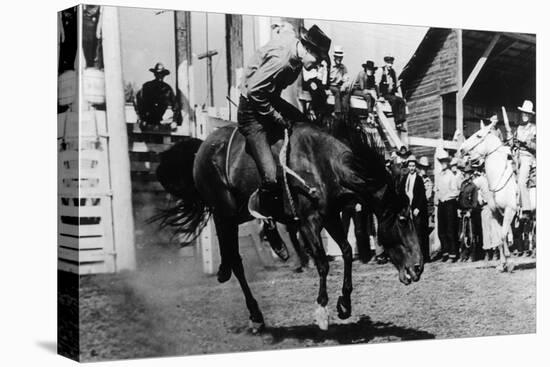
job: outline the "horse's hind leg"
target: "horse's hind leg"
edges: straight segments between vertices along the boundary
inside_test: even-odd
[[[328,260],[323,245],[320,234],[321,227],[320,224],[320,218],[316,215],[311,215],[300,225],[300,233],[314,260],[320,278],[319,291],[317,299],[318,307],[315,313],[315,318],[319,327],[323,330],[328,330],[329,317],[327,307],[328,299],[326,283],[329,267]]]
[[[342,291],[342,296],[338,297],[337,308],[339,319],[348,319],[351,315],[351,304],[352,282],[352,249],[347,239],[346,233],[342,224],[337,216],[334,216],[325,221],[324,225],[329,234],[338,244],[341,250],[344,263],[344,275]]]
[[[507,207],[505,210],[502,222],[502,231],[501,236],[502,240],[501,244],[502,248],[501,256],[501,261],[503,266],[503,270],[506,271],[512,272],[514,267],[513,263],[508,263],[508,259],[510,256],[510,251],[508,245],[508,233],[512,230],[511,224],[513,220],[516,213],[512,209]]]
[[[242,260],[239,253],[238,234],[238,224],[231,219],[226,217],[220,218],[216,218],[216,226],[218,238],[220,245],[220,249],[223,249],[222,254],[225,254],[226,258],[230,265],[232,270],[240,285],[244,294],[247,307],[250,314],[251,330],[254,334],[260,331],[265,327],[263,316],[246,280]]]

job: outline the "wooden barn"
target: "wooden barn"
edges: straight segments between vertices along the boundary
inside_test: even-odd
[[[430,28],[400,75],[403,92],[408,104],[408,131],[411,150],[417,156],[427,155],[433,161],[435,148],[442,146],[447,149],[456,149],[457,143],[452,140],[457,130],[466,138],[479,128],[480,119],[497,112],[502,121],[501,106],[506,107],[512,126],[519,116],[516,107],[521,105],[524,99],[532,100],[536,104],[536,36],[531,34],[508,33],[439,28]]]

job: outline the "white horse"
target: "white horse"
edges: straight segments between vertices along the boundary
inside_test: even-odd
[[[487,204],[491,210],[492,214],[492,219],[496,221],[500,236],[500,263],[497,269],[502,272],[507,271],[513,272],[513,264],[509,263],[508,260],[510,253],[508,246],[508,235],[511,231],[511,225],[518,208],[517,198],[518,194],[518,185],[516,176],[510,158],[510,148],[504,144],[498,137],[491,132],[490,126],[481,129],[476,133],[469,137],[460,147],[460,155],[470,154],[474,158],[482,158],[485,163],[485,170],[488,183],[489,189],[491,195]]]

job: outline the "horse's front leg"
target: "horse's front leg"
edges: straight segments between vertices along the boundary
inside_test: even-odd
[[[329,322],[329,313],[327,308],[328,298],[326,282],[329,269],[329,264],[323,245],[320,234],[321,227],[320,224],[320,220],[317,215],[310,215],[300,227],[300,233],[315,263],[319,276],[319,291],[317,299],[318,306],[314,315],[316,322],[321,330],[327,330]]]
[[[342,296],[338,297],[337,307],[338,317],[341,319],[348,319],[351,315],[351,307],[352,279],[352,250],[351,246],[347,240],[346,232],[342,224],[337,215],[333,215],[325,221],[324,225],[328,233],[337,243],[341,250],[344,263],[344,276],[342,290]]]

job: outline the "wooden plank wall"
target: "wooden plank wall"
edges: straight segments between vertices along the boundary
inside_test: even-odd
[[[422,66],[417,69],[414,76],[407,83],[405,93],[409,109],[408,120],[408,132],[410,136],[416,136],[428,138],[441,138],[442,109],[441,94],[457,91],[456,81],[457,73],[457,36],[452,30],[435,30],[433,36],[429,41],[429,49]]]

